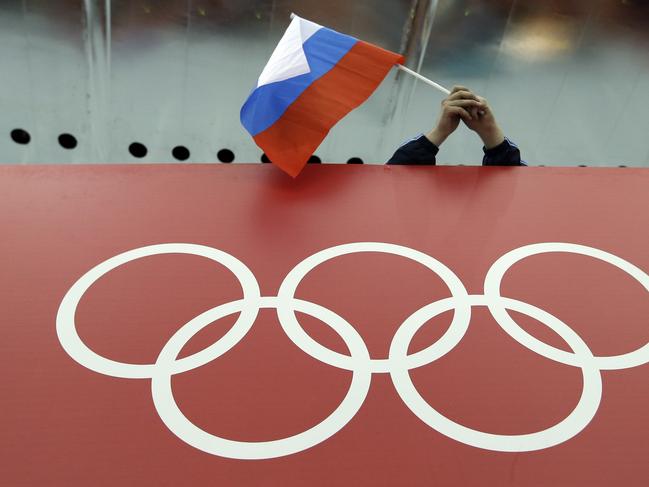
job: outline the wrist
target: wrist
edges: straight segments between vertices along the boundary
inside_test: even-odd
[[[439,148],[444,141],[448,138],[450,134],[438,128],[436,128],[431,131],[425,135],[428,140]]]
[[[487,150],[492,149],[500,145],[505,141],[505,137],[503,132],[498,126],[494,126],[484,131],[480,131],[478,134],[482,140],[484,145]]]

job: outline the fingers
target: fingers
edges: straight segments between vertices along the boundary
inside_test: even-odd
[[[480,96],[478,96],[478,100],[482,103],[483,107],[479,112],[480,117],[481,116],[485,116],[490,113],[490,109],[488,101],[484,98]]]
[[[474,119],[468,110],[462,107],[458,106],[448,106],[446,110],[448,114],[452,114],[458,116],[463,120],[466,121],[470,121]]]
[[[466,108],[469,107],[474,108],[478,108],[482,109],[486,107],[480,102],[475,100],[469,99],[463,99],[459,100],[450,100],[446,102],[446,106],[458,106]]]
[[[473,93],[469,88],[461,85],[455,85],[450,94],[442,103],[446,111],[455,115],[461,116],[463,120],[477,120],[490,114],[490,110],[489,105],[486,99]]]
[[[455,85],[451,93],[446,100],[450,100],[467,99],[475,100],[479,102],[484,106],[488,106],[488,103],[486,99],[473,93],[470,89],[460,85]]]
[[[470,99],[460,99],[458,100],[449,100],[445,101],[445,106],[455,106],[463,108],[470,114],[472,119],[478,119],[481,112],[483,112],[486,107],[480,102],[476,100]]]
[[[448,96],[447,100],[470,99],[474,100],[479,101],[479,97],[472,93],[471,91],[467,90],[460,90],[452,93],[452,94]]]
[[[471,113],[473,118],[479,118],[479,112],[483,109],[484,105],[480,102],[480,98],[464,87],[460,86],[456,86],[453,90],[457,89],[445,100],[446,103],[453,102],[460,100],[470,100],[477,104],[470,108],[466,107]]]

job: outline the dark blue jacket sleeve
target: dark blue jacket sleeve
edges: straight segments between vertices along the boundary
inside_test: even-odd
[[[436,159],[439,149],[436,145],[429,141],[424,134],[400,146],[387,164],[392,165],[436,165]],[[484,153],[483,166],[527,166],[522,160],[519,148],[513,143],[506,138],[505,141],[497,147],[490,149],[483,148]]]
[[[505,141],[497,147],[490,149],[483,148],[484,153],[483,166],[524,166],[526,165],[521,159],[520,149],[508,139],[505,139]]]
[[[438,147],[427,139],[425,135],[421,135],[403,145],[399,148],[388,162],[389,165],[436,165],[436,156],[439,151]]]

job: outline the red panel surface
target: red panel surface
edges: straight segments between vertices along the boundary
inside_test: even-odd
[[[643,486],[649,484],[649,355],[638,352],[633,363],[593,357],[628,354],[648,344],[649,295],[640,281],[649,269],[648,171],[628,169],[443,168],[344,166],[309,166],[295,182],[270,166],[0,166],[0,250],[1,484],[6,485],[72,485],[457,486],[480,485]],[[219,250],[243,262],[255,277],[265,304],[247,334],[227,352],[197,368],[172,374],[170,381],[177,406],[191,423],[212,435],[241,442],[266,442],[296,435],[317,425],[339,407],[355,377],[370,377],[369,391],[347,425],[314,446],[275,458],[243,460],[208,453],[174,435],[153,404],[151,378],[121,378],[92,371],[66,353],[57,335],[57,313],[66,294],[83,275],[105,260],[134,249],[168,243],[196,244]],[[152,365],[176,331],[205,311],[242,298],[242,287],[226,266],[196,255],[172,253],[133,260],[101,276],[81,297],[75,316],[77,334],[90,349],[117,362]],[[377,252],[349,253],[323,263],[304,276],[294,296],[342,316],[357,332],[353,372],[329,365],[303,351],[287,337],[273,307],[285,277],[303,260],[329,247],[375,241],[428,255],[450,269],[472,297],[454,301],[422,327],[406,347],[411,355],[449,336],[454,310],[472,300],[470,325],[454,347],[431,363],[411,368],[409,376],[424,401],[453,422],[478,431],[511,436],[500,449],[472,446],[425,423],[406,405],[388,371],[404,360],[384,361],[404,321],[416,311],[451,295],[437,273],[406,257]],[[509,314],[530,335],[552,346],[550,353],[579,363],[568,365],[536,353],[511,337],[480,301],[503,302],[485,290],[485,277],[500,258],[517,249],[551,241],[605,251],[618,265],[575,252],[546,252],[524,258],[506,270],[499,290],[511,306],[532,306],[561,320],[571,343],[520,309]],[[576,435],[529,452],[516,437],[550,428],[571,414],[580,400],[585,381],[595,414]],[[180,357],[191,357],[225,337],[239,316],[236,312],[204,328],[183,349]],[[314,340],[345,356],[351,352],[328,323],[299,312],[299,322]],[[181,362],[159,360],[155,381],[165,382],[164,368]],[[624,271],[621,259],[634,267],[635,278]],[[371,358],[362,358],[363,342]],[[254,309],[254,299],[241,306]],[[601,401],[596,387],[601,375]]]

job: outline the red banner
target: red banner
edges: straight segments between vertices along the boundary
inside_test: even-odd
[[[0,168],[0,308],[4,312],[0,324],[2,485],[80,485],[449,486],[486,485],[640,486],[649,483],[649,365],[649,295],[649,215],[646,211],[649,171],[632,169],[309,166],[296,181],[267,166],[12,166]]]

